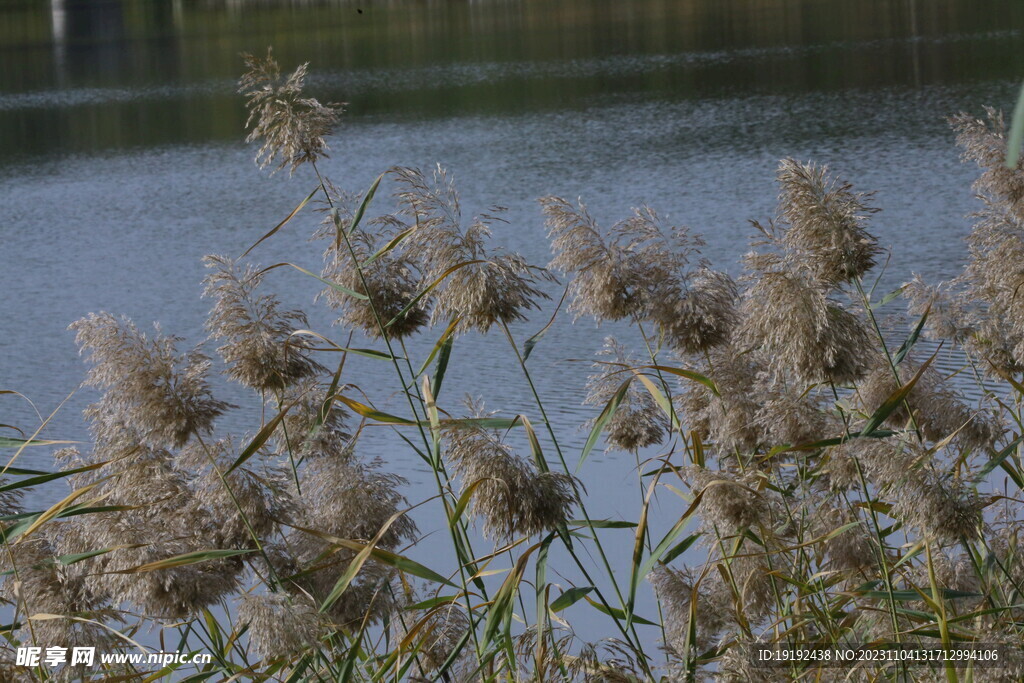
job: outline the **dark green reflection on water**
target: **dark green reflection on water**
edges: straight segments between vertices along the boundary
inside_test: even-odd
[[[238,139],[244,116],[232,84],[240,69],[239,51],[261,51],[270,43],[285,66],[311,60],[315,71],[312,88],[320,99],[349,102],[349,116],[394,119],[506,114],[555,109],[582,109],[611,101],[660,101],[770,93],[795,94],[851,88],[902,87],[1012,79],[1024,74],[1024,3],[989,0],[567,0],[488,1],[226,2],[175,0],[0,0],[0,158]]]

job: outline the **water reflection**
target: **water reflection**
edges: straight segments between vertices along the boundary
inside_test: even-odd
[[[55,77],[58,85],[71,83],[80,75],[95,74],[107,78],[116,75],[122,63],[125,49],[125,30],[122,4],[120,0],[51,0],[51,8]]]
[[[470,114],[502,114],[589,108],[619,97],[674,101],[724,96],[816,92],[891,86],[914,87],[1016,78],[1024,69],[1020,31],[1024,26],[1024,6],[992,0],[871,0],[849,4],[822,0],[641,0],[625,3],[566,1],[479,2],[394,0],[387,2],[195,2],[151,0],[51,0],[48,7],[26,0],[8,0],[0,5],[0,141],[8,157],[235,139],[244,118],[232,84],[240,69],[240,51],[260,51],[272,43],[284,64],[313,61],[322,98],[350,102],[350,116],[408,120]]]

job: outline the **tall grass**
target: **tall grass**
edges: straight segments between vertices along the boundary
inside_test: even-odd
[[[12,452],[2,486],[4,598],[10,608],[0,672],[6,680],[556,681],[737,680],[1020,680],[1024,675],[1024,566],[1021,562],[1024,304],[1019,296],[1024,252],[1024,168],[1006,168],[1002,117],[952,119],[965,155],[983,168],[976,188],[982,201],[963,275],[935,287],[915,279],[891,294],[875,292],[882,250],[870,230],[872,200],[822,166],[782,160],[777,216],[755,226],[756,241],[737,280],[701,258],[701,237],[643,207],[606,229],[580,204],[549,196],[539,200],[555,257],[546,269],[491,244],[500,214],[464,218],[453,179],[442,170],[390,169],[360,196],[339,190],[319,169],[340,111],[304,94],[305,66],[285,77],[270,54],[248,60],[243,81],[259,164],[311,175],[317,188],[242,257],[319,204],[324,266],[318,274],[291,262],[265,268],[223,256],[207,256],[208,330],[218,361],[157,328],[150,332],[106,312],[71,324],[99,398],[85,411],[94,439],[88,447],[55,450],[55,473],[15,468],[23,449],[60,445],[24,434],[0,442]],[[510,326],[544,307],[557,275],[564,278],[571,314],[636,327],[639,349],[609,338],[595,360],[584,403],[594,412],[581,450],[555,429],[528,360],[562,307],[550,306],[539,333],[522,341]],[[443,390],[453,346],[463,335],[485,335],[494,354],[509,353],[536,403],[527,413],[505,416]],[[764,649],[897,644],[945,647],[966,642],[1001,648],[999,664],[861,661],[841,669],[811,657],[770,666],[759,658]],[[211,664],[17,667],[14,648],[93,646],[104,652],[137,652],[139,637],[168,651],[211,653]],[[601,443],[637,467],[636,515],[629,519],[597,519],[580,475]],[[362,452],[361,437],[370,425],[390,429],[431,472],[434,495],[411,504],[402,494],[406,480]],[[287,310],[263,283],[268,270],[285,267],[324,286],[320,300],[339,315],[335,330],[311,330],[303,312]],[[248,389],[263,418],[247,435],[223,436],[214,428],[230,406],[213,395],[214,371]],[[942,375],[917,347],[924,337],[941,339],[965,366],[956,378]],[[72,492],[47,510],[34,510],[23,493],[61,478]],[[389,368],[392,386],[359,388],[346,381],[356,362]],[[912,322],[896,342],[880,311],[901,295],[908,298]],[[428,505],[444,516],[444,535],[422,536],[415,520]],[[420,338],[430,353],[414,359],[407,341]],[[389,395],[401,395],[401,409],[376,407]],[[372,340],[369,348],[352,347],[353,331]],[[614,551],[630,535],[631,553]],[[960,394],[973,381],[976,399]]]

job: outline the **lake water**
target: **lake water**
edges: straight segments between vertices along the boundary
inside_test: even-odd
[[[752,234],[748,220],[768,218],[775,206],[774,168],[785,155],[829,164],[862,190],[877,190],[873,231],[893,252],[884,286],[896,286],[916,271],[933,280],[952,277],[963,263],[975,169],[960,163],[945,117],[962,110],[1012,106],[1024,68],[1024,5],[993,0],[777,0],[497,1],[235,2],[164,0],[0,0],[0,389],[21,391],[47,416],[85,376],[67,324],[91,311],[111,310],[199,342],[208,302],[200,300],[204,253],[239,254],[292,209],[314,184],[308,174],[268,176],[257,171],[242,140],[245,112],[235,88],[243,51],[262,53],[270,44],[286,69],[310,61],[309,94],[349,105],[323,170],[340,185],[358,191],[391,165],[446,166],[455,176],[467,216],[499,203],[510,209],[494,239],[543,265],[550,257],[536,198],[548,194],[583,198],[599,221],[610,225],[642,202],[706,235],[706,257],[733,271]],[[576,428],[594,414],[579,407],[587,366],[568,359],[590,358],[609,332],[633,338],[618,327],[562,318],[529,360],[553,420],[575,456],[586,435]],[[536,414],[521,376],[501,337],[460,337],[441,404],[454,411],[463,392],[480,393],[495,410]],[[631,456],[597,456],[582,476],[596,504],[595,516],[635,519],[639,505]],[[304,241],[316,221],[307,213],[252,254],[264,265],[286,260],[316,268],[318,251]],[[383,429],[370,432],[364,449],[411,479],[410,499],[423,499],[433,486],[417,460]],[[328,312],[311,304],[316,282],[280,269],[266,279],[286,301],[308,307],[312,328],[342,339]],[[370,392],[381,408],[402,412],[403,402],[379,387],[392,385],[389,367],[366,361],[347,378]],[[79,413],[95,394],[81,389],[65,404],[44,433],[54,438],[87,439]],[[35,410],[15,395],[0,396],[0,423],[36,428]],[[252,401],[225,386],[227,399],[249,406],[223,420],[227,430],[254,429]],[[523,340],[546,323],[554,305],[513,330]],[[21,466],[53,468],[45,448],[25,453]],[[681,511],[682,501],[665,499],[662,518]],[[410,349],[420,359],[434,339],[425,338]]]

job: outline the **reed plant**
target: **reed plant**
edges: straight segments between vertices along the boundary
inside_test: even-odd
[[[25,448],[55,448],[36,433],[2,438],[11,453],[1,486],[3,599],[9,607],[0,671],[4,680],[517,681],[1021,680],[1024,676],[1024,565],[1021,561],[1024,401],[1024,166],[1008,167],[1001,115],[952,118],[964,156],[982,168],[976,189],[981,202],[962,275],[944,284],[915,279],[884,296],[877,291],[883,250],[870,230],[873,201],[823,166],[785,158],[778,166],[779,211],[755,228],[739,277],[714,268],[701,255],[701,237],[642,206],[606,229],[580,203],[546,196],[539,203],[555,256],[545,268],[491,243],[501,212],[465,218],[453,178],[442,169],[390,168],[360,195],[341,190],[320,172],[340,110],[305,94],[305,66],[286,76],[270,53],[252,58],[241,82],[259,165],[315,177],[316,189],[240,258],[208,256],[208,343],[185,350],[185,340],[104,312],[72,323],[97,399],[85,412],[93,436],[89,446],[58,448],[52,473],[17,468]],[[581,395],[592,414],[582,449],[549,419],[551,404],[534,381],[529,360],[562,309],[548,298],[564,280],[569,313],[631,331],[638,345],[607,338]],[[483,335],[494,354],[507,353],[535,401],[529,411],[506,415],[443,390],[453,347],[465,335]],[[999,649],[999,662],[860,660],[846,665],[810,657],[769,664],[763,653],[886,644],[938,648],[969,644]],[[166,650],[213,655],[209,663],[15,666],[15,649],[89,646],[105,652],[138,652],[139,638]],[[582,477],[602,443],[612,458],[632,458],[636,468],[636,515],[625,519],[596,518]],[[321,210],[311,231],[324,252],[319,272],[289,262],[262,268],[252,261],[262,243],[310,215],[309,204]],[[264,282],[274,268],[317,281],[338,322],[332,330],[311,330],[304,312],[287,309]],[[410,503],[394,463],[367,457],[361,443],[370,427],[386,428],[430,473],[432,496]],[[216,424],[233,406],[214,396],[215,372],[246,389],[261,418],[247,434],[224,435]],[[353,363],[375,363],[392,377],[390,388],[349,383]],[[34,510],[32,489],[58,479],[72,490],[46,510]],[[964,369],[944,374],[921,348],[935,339]],[[547,323],[528,339],[517,339],[512,327],[548,305]],[[430,506],[444,519],[442,533],[424,536],[416,520]],[[904,297],[910,322],[902,327],[880,317]],[[369,348],[352,347],[353,332],[368,338]]]

